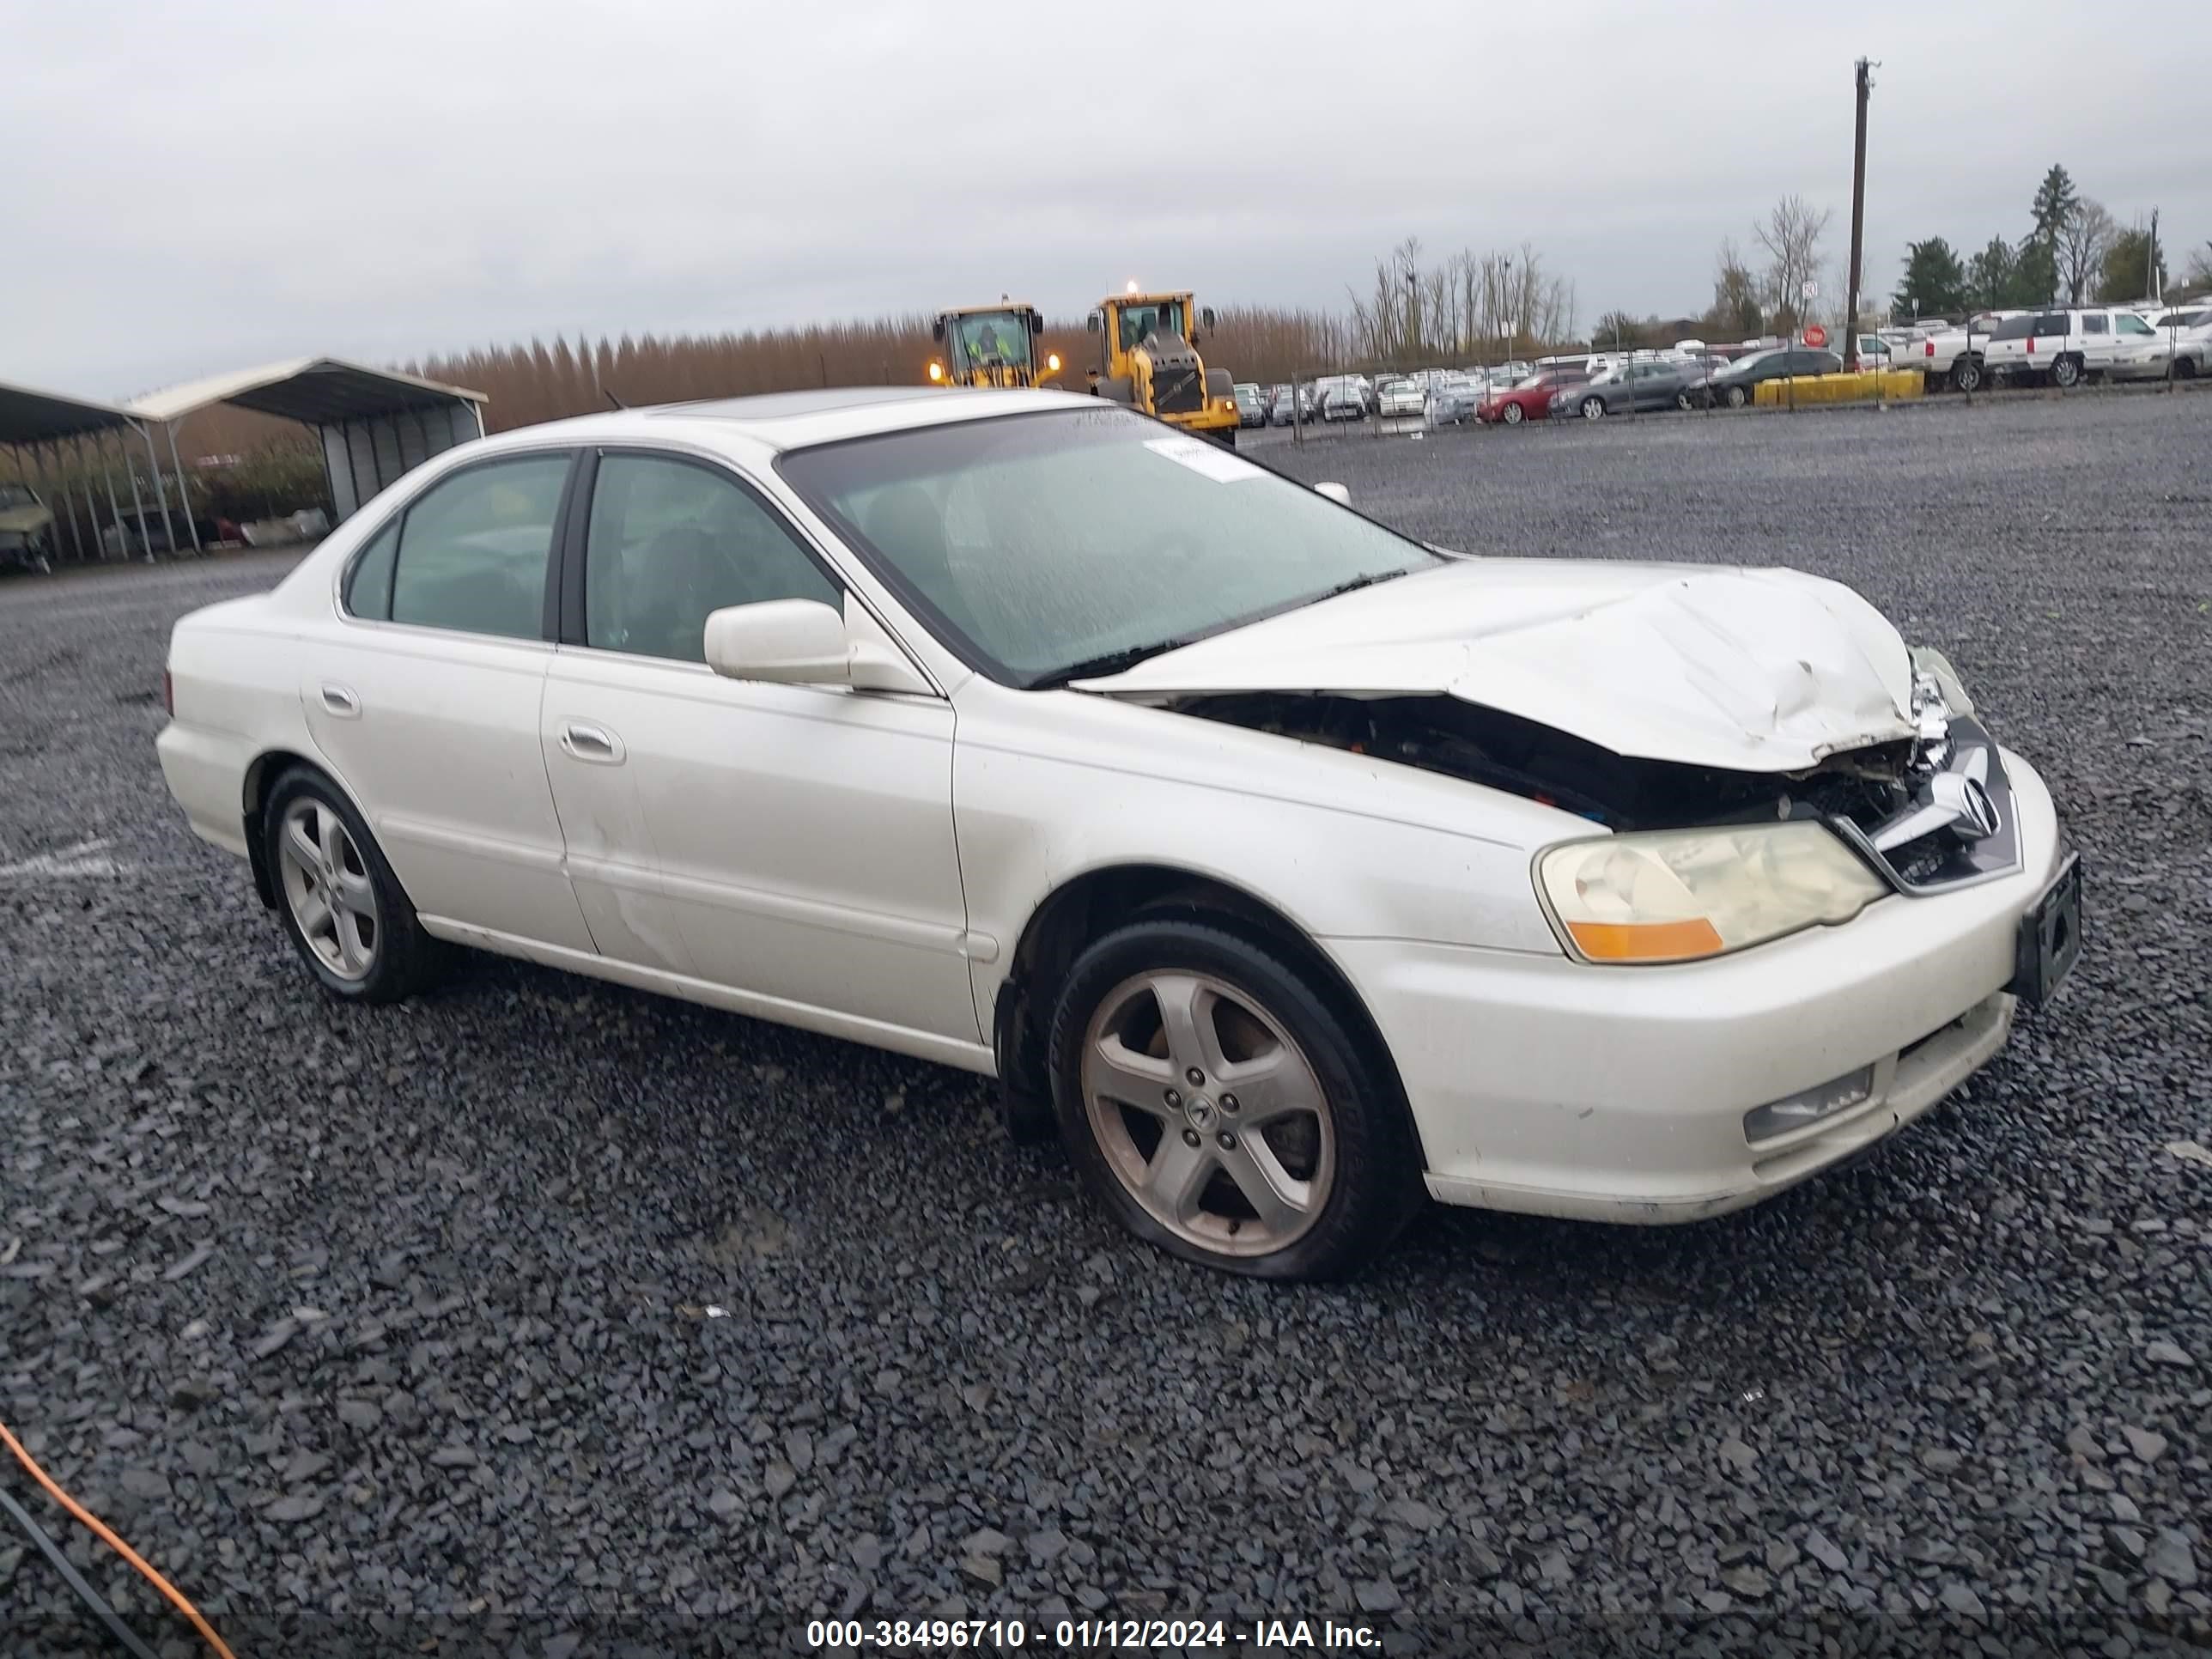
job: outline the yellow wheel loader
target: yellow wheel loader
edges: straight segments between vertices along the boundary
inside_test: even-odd
[[[1091,392],[1129,405],[1194,433],[1234,448],[1240,420],[1231,371],[1207,368],[1197,352],[1201,327],[1211,331],[1216,319],[1211,308],[1194,313],[1190,293],[1139,293],[1133,283],[1127,292],[1104,299],[1088,318],[1087,327],[1102,338],[1100,368],[1086,372]]]
[[[1026,387],[1043,385],[1061,369],[1058,354],[1047,354],[1041,369],[1035,361],[1035,345],[1043,329],[1042,315],[1032,307],[1002,299],[1000,304],[952,309],[940,313],[933,320],[933,338],[941,349],[927,367],[932,383],[967,386]]]

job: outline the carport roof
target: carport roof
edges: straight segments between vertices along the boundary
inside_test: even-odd
[[[130,411],[98,403],[39,390],[0,383],[0,445],[39,443],[131,425],[134,418]]]
[[[144,394],[127,405],[131,416],[160,422],[173,422],[206,406],[224,403],[313,425],[367,418],[406,410],[428,408],[457,400],[477,404],[486,401],[485,394],[389,370],[376,369],[329,358],[300,358],[214,376]]]

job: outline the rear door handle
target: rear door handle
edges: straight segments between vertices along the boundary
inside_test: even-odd
[[[324,706],[334,716],[343,719],[359,718],[362,709],[360,699],[350,688],[337,683],[324,683],[319,690]]]
[[[627,754],[619,737],[600,726],[570,721],[563,726],[560,736],[561,747],[572,757],[588,763],[621,765]]]

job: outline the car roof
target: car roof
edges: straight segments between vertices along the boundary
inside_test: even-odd
[[[776,453],[891,431],[1053,410],[1095,407],[1097,400],[1088,396],[1050,390],[876,386],[789,392],[594,413],[501,434],[501,438],[542,442],[550,436],[574,442],[658,438],[689,427],[690,437],[710,443],[731,437],[744,438]]]

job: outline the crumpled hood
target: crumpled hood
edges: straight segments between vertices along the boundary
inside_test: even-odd
[[[1115,676],[1077,682],[1078,689],[1154,703],[1185,695],[1267,691],[1365,696],[1447,695],[1547,725],[1626,756],[1745,771],[1784,772],[1809,769],[1831,753],[1911,737],[1911,667],[1905,642],[1878,611],[1846,586],[1788,569],[1476,558],[1365,588],[1168,652]]]

